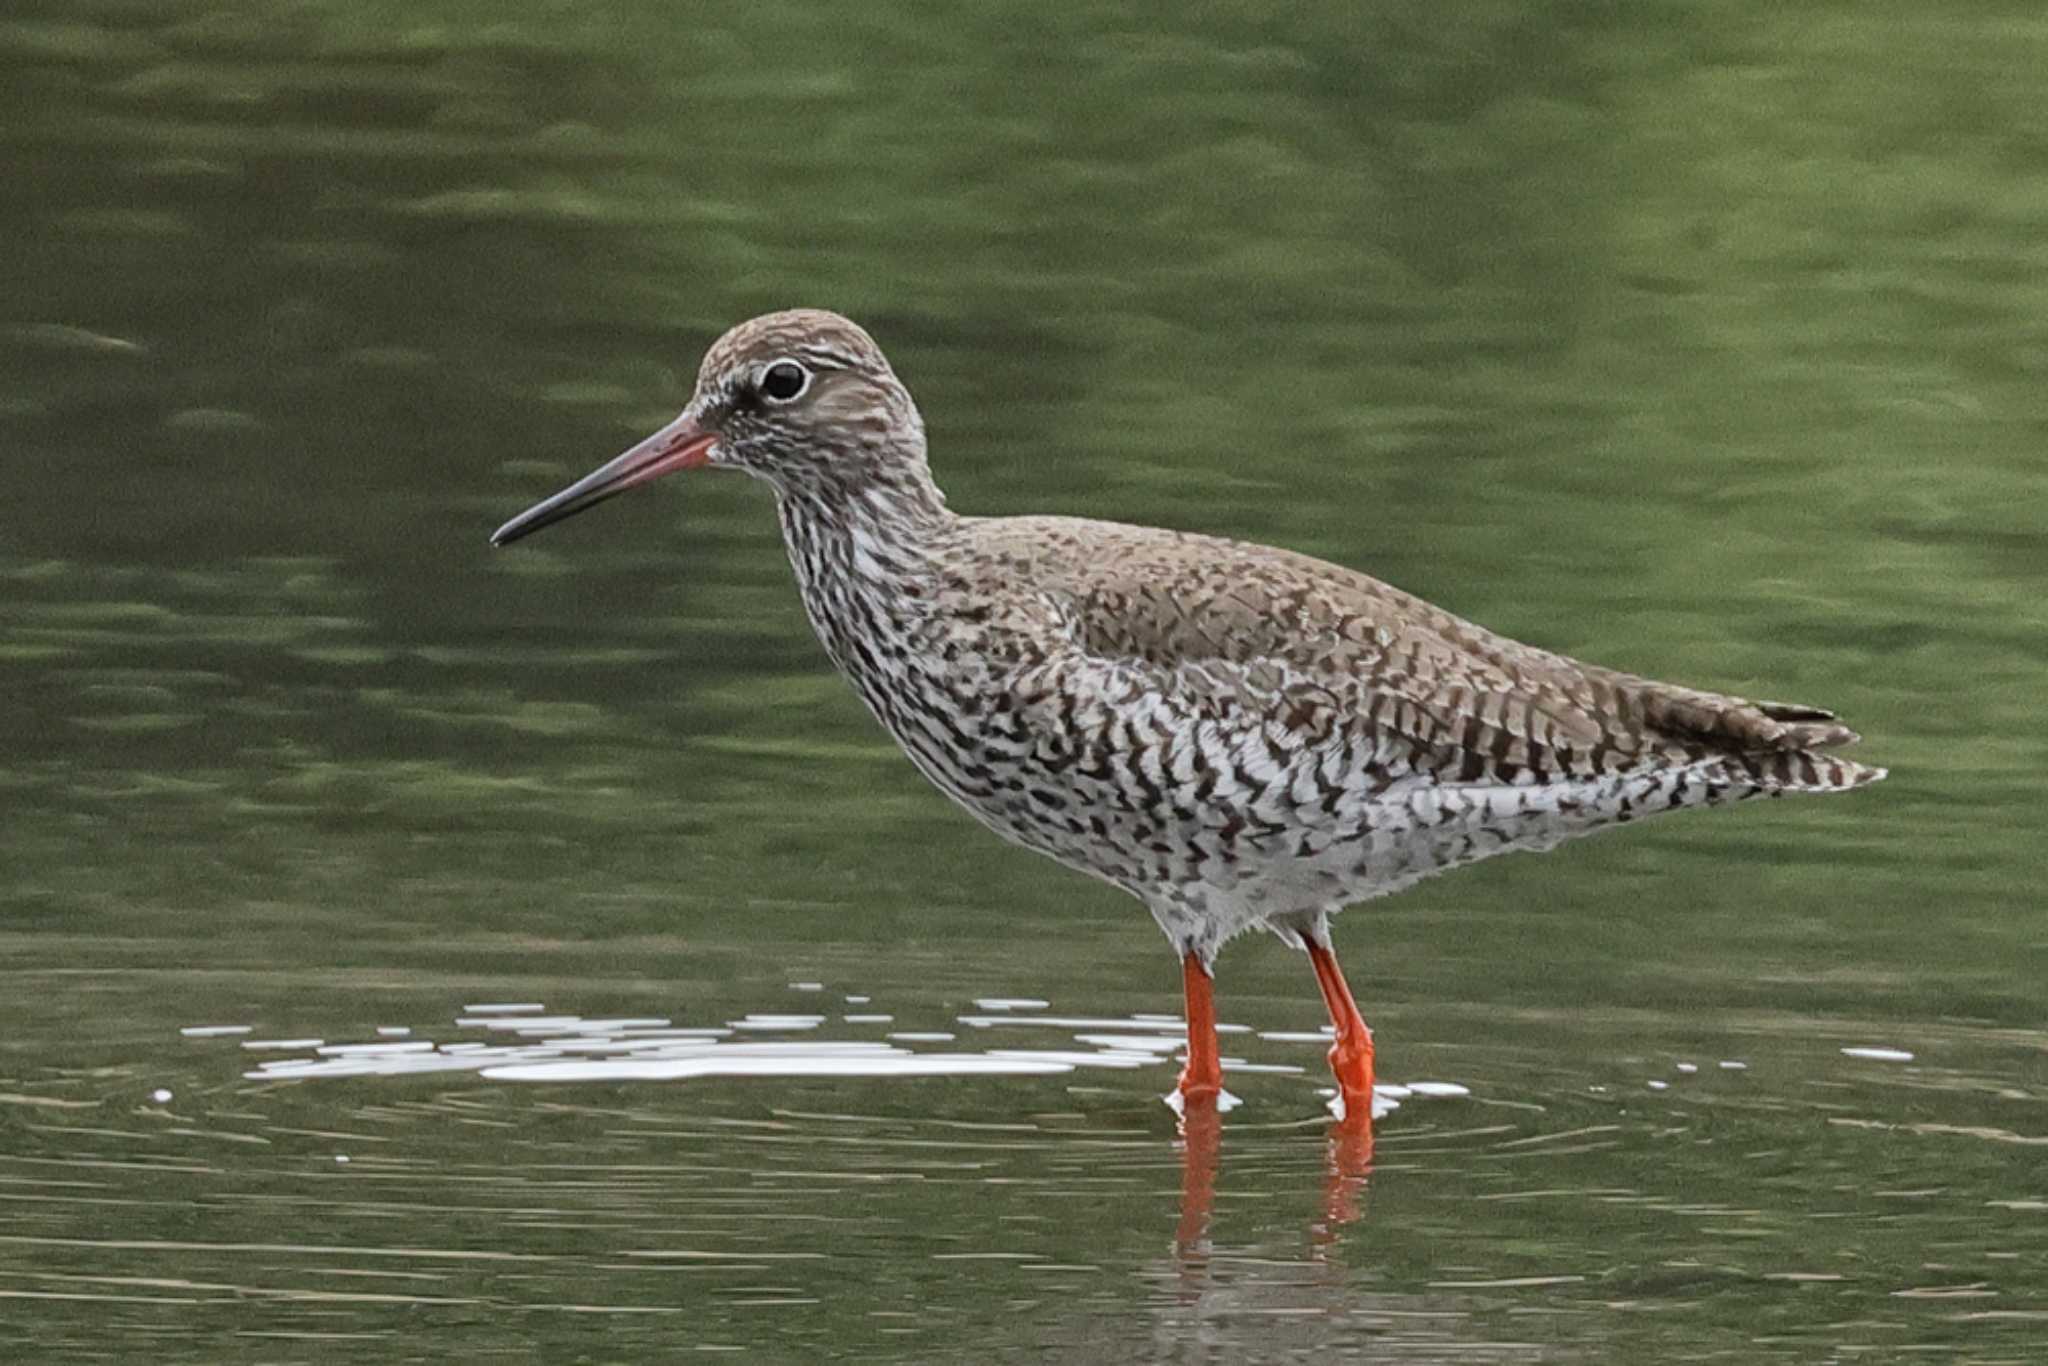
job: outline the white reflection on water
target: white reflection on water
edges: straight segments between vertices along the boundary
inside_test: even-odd
[[[785,1044],[707,1042],[655,1057],[510,1062],[484,1066],[480,1074],[489,1079],[532,1082],[662,1080],[709,1076],[856,1077],[1058,1073],[1086,1063],[1048,1054],[1043,1056],[916,1053],[884,1043],[820,1043]]]
[[[378,1027],[375,1041],[329,1043],[316,1038],[238,1039],[242,1049],[299,1051],[302,1055],[269,1060],[243,1075],[262,1081],[465,1072],[498,1081],[559,1082],[668,1081],[700,1077],[884,1077],[1060,1074],[1082,1069],[1172,1069],[1184,1044],[1183,1025],[1171,1015],[1060,1016],[1041,1013],[1049,1003],[1027,998],[982,998],[975,1005],[990,1013],[958,1016],[958,1025],[1013,1046],[961,1048],[953,1031],[894,1031],[884,1039],[836,1040],[815,1035],[831,1022],[821,1013],[752,1012],[719,1025],[681,1026],[662,1016],[585,1017],[555,1012],[538,1002],[469,1005],[453,1024],[486,1037],[436,1042],[390,1026]],[[1383,1114],[1409,1096],[1455,1097],[1470,1094],[1465,1086],[1444,1082],[1381,1083],[1375,1109]],[[1314,1070],[1300,1062],[1229,1056],[1223,1062],[1230,1073],[1305,1076]],[[1219,1024],[1218,1032],[1251,1042],[1325,1044],[1326,1034],[1255,1031],[1243,1024]],[[1015,1046],[1011,1038],[1020,1026],[1055,1036],[1036,1046]],[[888,1023],[889,1015],[846,1016],[845,1024]],[[765,1034],[814,1035],[808,1038],[762,1039]]]
[[[759,1014],[751,1013],[741,1019],[730,1022],[731,1028],[744,1031],[769,1032],[805,1031],[817,1028],[825,1022],[825,1016],[810,1014]]]
[[[1137,1015],[1121,1017],[966,1015],[959,1017],[959,1023],[975,1028],[987,1028],[1003,1026],[1055,1027],[1085,1029],[1111,1029],[1134,1028],[1154,1031],[1164,1028],[1178,1030],[1184,1027],[1178,1018],[1155,1015]],[[1253,1032],[1250,1026],[1241,1024],[1217,1023],[1216,1028],[1219,1034]]]

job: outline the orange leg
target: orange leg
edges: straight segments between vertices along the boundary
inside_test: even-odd
[[[1184,956],[1184,988],[1187,1035],[1187,1060],[1178,1080],[1177,1089],[1184,1107],[1214,1106],[1221,1091],[1221,1075],[1211,975],[1195,953]]]
[[[1336,1033],[1328,1057],[1344,1102],[1346,1127],[1370,1127],[1374,1081],[1374,1050],[1371,1032],[1364,1022],[1330,947],[1311,941],[1306,945]]]

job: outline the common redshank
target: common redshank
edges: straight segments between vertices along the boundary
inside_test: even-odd
[[[737,468],[770,484],[805,610],[830,659],[925,777],[998,835],[1125,889],[1147,907],[1182,959],[1188,1049],[1176,1092],[1181,1107],[1214,1107],[1222,1088],[1211,980],[1219,946],[1244,930],[1261,927],[1308,954],[1335,1029],[1330,1061],[1348,1122],[1370,1129],[1374,1044],[1332,951],[1329,918],[1341,909],[1492,854],[1536,849],[1662,811],[1861,786],[1885,772],[1822,752],[1857,740],[1829,711],[1672,686],[1519,644],[1363,574],[1287,550],[1178,531],[1061,516],[971,517],[951,512],[930,473],[920,410],[870,335],[841,315],[805,308],[769,314],[732,328],[707,351],[689,405],[666,427],[494,532],[499,546],[676,469]]]

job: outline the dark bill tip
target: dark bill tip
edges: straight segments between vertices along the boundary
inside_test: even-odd
[[[706,464],[717,434],[703,430],[687,413],[595,471],[508,520],[490,535],[492,546],[504,546],[546,526],[565,519],[614,496],[677,469],[696,468]]]
[[[587,489],[583,486],[587,481],[581,481],[522,512],[499,527],[490,536],[492,546],[504,546],[550,524],[567,518],[623,490],[619,487],[604,489]]]

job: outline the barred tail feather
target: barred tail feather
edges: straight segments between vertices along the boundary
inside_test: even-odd
[[[1819,793],[1845,791],[1884,779],[1888,771],[1881,767],[1867,765],[1806,749],[1741,753],[1727,756],[1723,762],[1730,773],[1743,775],[1753,784],[1767,793]]]
[[[1783,738],[1802,748],[1826,749],[1855,744],[1861,738],[1856,732],[1838,722],[1834,713],[1820,708],[1795,704],[1761,701],[1753,704],[1755,709],[1774,722],[1781,723]]]

